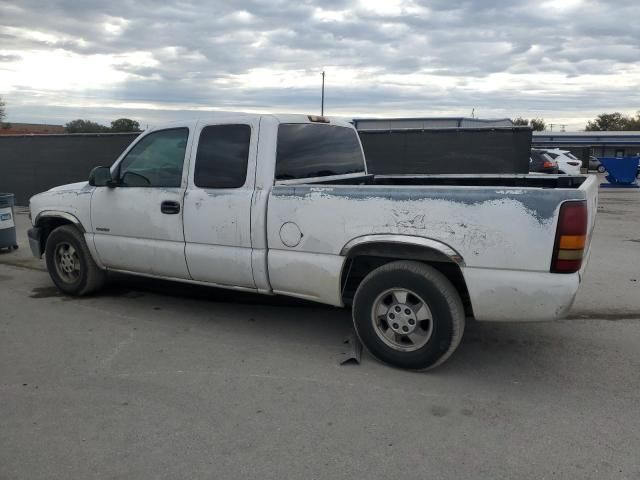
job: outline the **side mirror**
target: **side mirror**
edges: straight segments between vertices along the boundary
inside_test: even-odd
[[[112,188],[115,187],[115,183],[111,176],[110,167],[102,166],[98,166],[91,170],[89,177],[89,185],[99,187],[107,186]]]

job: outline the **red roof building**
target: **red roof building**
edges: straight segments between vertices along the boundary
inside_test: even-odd
[[[22,123],[6,122],[0,126],[0,135],[4,136],[7,135],[17,135],[40,134],[64,134],[65,130],[64,126],[60,125],[40,124]]]

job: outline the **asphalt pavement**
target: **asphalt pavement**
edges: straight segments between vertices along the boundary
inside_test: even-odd
[[[429,373],[412,373],[383,366],[364,353],[361,364],[339,365],[344,339],[351,331],[349,311],[309,303],[116,275],[102,294],[80,300],[59,295],[39,261],[29,257],[25,241],[26,215],[18,215],[20,251],[0,255],[0,479],[155,479],[200,478],[241,479],[531,478],[640,479],[640,191],[602,191],[589,268],[569,320],[543,323],[470,323],[460,348],[446,364]]]

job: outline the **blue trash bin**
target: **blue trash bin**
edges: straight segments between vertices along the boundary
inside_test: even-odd
[[[605,168],[608,173],[606,178],[609,182],[610,186],[629,187],[637,187],[636,179],[640,157],[636,156],[632,157],[599,157],[598,159]]]
[[[13,204],[14,206],[14,195],[7,193],[0,193],[0,249],[7,248],[11,250],[18,248],[16,238],[16,230],[15,226]]]

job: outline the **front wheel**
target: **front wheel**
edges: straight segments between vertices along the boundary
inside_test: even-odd
[[[96,265],[89,251],[82,234],[73,225],[64,225],[52,231],[46,242],[45,255],[48,272],[55,285],[64,293],[76,296],[86,295],[99,289],[105,281],[106,273]]]
[[[434,268],[420,262],[408,261],[398,261],[381,266],[367,275],[356,291],[353,304],[353,320],[356,331],[362,343],[373,356],[385,363],[406,369],[425,370],[441,364],[455,351],[461,340],[465,324],[464,308],[457,290],[445,276]]]
[[[604,173],[605,171],[605,167],[602,165],[600,165],[597,167],[597,171],[600,173]]]

